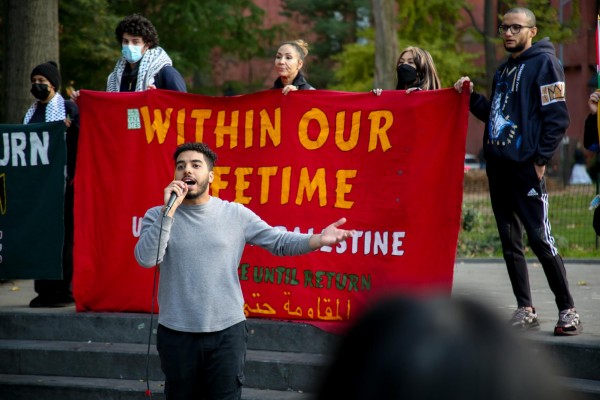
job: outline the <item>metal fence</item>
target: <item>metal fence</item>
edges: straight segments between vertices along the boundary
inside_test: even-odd
[[[568,173],[572,168],[573,162],[564,162],[560,161],[549,166],[547,178],[547,184],[549,195],[549,218],[555,243],[563,257],[578,258],[585,258],[600,256],[599,241],[592,227],[592,213],[589,209],[590,202],[598,192],[597,179],[591,184],[569,185]],[[465,258],[474,257],[502,257],[501,246],[490,202],[487,177],[484,170],[472,170],[465,172],[461,229],[458,242],[457,257]],[[535,257],[531,250],[527,247],[527,256]]]

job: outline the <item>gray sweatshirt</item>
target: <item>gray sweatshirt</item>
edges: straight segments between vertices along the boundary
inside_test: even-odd
[[[214,332],[223,330],[246,319],[243,310],[244,301],[237,270],[246,243],[257,245],[276,255],[298,255],[310,252],[309,239],[311,235],[290,232],[269,226],[253,212],[240,204],[226,201],[212,196],[205,205],[179,205],[173,217],[162,217],[161,206],[149,209],[143,219],[140,237],[135,249],[135,258],[140,265],[148,268],[157,265],[157,249],[162,218],[162,232],[158,254],[158,263],[160,267],[160,277],[158,297],[159,308],[159,323],[173,330],[189,332]]]

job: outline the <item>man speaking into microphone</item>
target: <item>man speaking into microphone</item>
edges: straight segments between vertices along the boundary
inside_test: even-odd
[[[142,221],[141,234],[135,248],[135,257],[140,265],[149,268],[159,264],[161,273],[158,296],[159,310],[157,337],[157,348],[165,378],[165,395],[168,400],[200,399],[213,400],[239,400],[244,379],[247,331],[243,309],[244,301],[237,270],[246,243],[259,246],[276,255],[285,256],[305,254],[324,246],[332,246],[352,236],[354,231],[337,228],[346,222],[344,217],[328,226],[318,235],[303,234],[285,231],[270,226],[252,211],[241,204],[225,201],[209,195],[209,185],[214,179],[213,168],[218,156],[204,143],[185,143],[177,148],[174,154],[175,166],[175,179],[164,188],[164,206],[149,208]]]

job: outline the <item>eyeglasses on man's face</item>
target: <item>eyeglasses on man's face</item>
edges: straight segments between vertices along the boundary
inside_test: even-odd
[[[522,28],[533,28],[533,26],[525,26],[518,24],[513,24],[511,25],[500,25],[498,28],[498,32],[500,35],[505,34],[509,29],[512,34],[519,34]]]

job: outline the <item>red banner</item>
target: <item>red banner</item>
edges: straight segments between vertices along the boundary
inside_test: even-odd
[[[205,141],[218,155],[211,195],[244,204],[270,224],[305,233],[316,232],[343,216],[348,220],[344,228],[357,230],[355,237],[338,246],[295,257],[277,257],[260,248],[247,246],[240,263],[239,276],[245,298],[245,312],[247,316],[299,320],[313,323],[349,321],[372,299],[389,291],[450,292],[461,214],[463,169],[468,111],[468,93],[460,95],[453,89],[420,92],[386,91],[379,97],[372,94],[325,91],[297,91],[284,96],[278,89],[237,97],[213,97],[158,90],[134,93],[82,92],[80,99],[81,129],[75,185],[75,255],[74,292],[78,311],[150,311],[154,270],[138,266],[133,255],[142,217],[148,208],[163,203],[163,189],[173,179],[174,163],[172,156],[177,145],[189,141]]]

